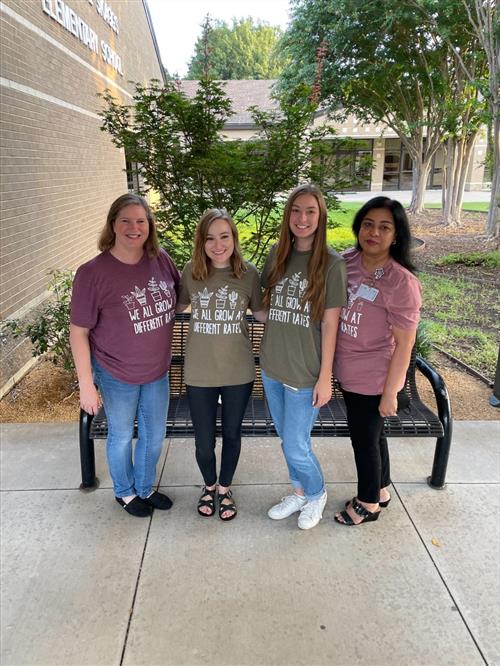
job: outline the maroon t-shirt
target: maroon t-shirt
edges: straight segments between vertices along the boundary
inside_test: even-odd
[[[162,377],[170,368],[172,333],[175,315],[176,297],[179,280],[179,272],[166,252],[162,249],[158,258],[151,258],[145,253],[139,263],[132,265],[123,263],[106,251],[78,268],[73,285],[71,308],[71,321],[74,325],[89,329],[89,337],[91,352],[99,364],[118,380],[133,384],[149,383]]]

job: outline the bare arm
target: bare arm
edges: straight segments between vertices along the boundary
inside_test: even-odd
[[[337,336],[338,324],[341,308],[329,308],[325,310],[321,324],[321,360],[320,373],[316,384],[313,391],[313,406],[319,408],[328,402],[331,397],[331,382],[332,368]]]
[[[265,323],[267,320],[267,311],[265,310],[261,310],[259,311],[252,311],[252,313],[255,319],[260,322]]]
[[[70,342],[78,378],[80,393],[80,405],[83,410],[90,414],[96,415],[101,405],[100,397],[94,385],[92,373],[90,348],[89,341],[89,329],[70,324]]]
[[[379,412],[382,417],[393,416],[397,413],[397,394],[404,382],[416,336],[416,329],[402,329],[393,327],[393,334],[396,345],[393,355],[391,359],[379,407]]]
[[[189,304],[183,304],[177,303],[176,305],[175,312],[178,313],[184,312],[189,306]]]

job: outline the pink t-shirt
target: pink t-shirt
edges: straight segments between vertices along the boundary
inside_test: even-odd
[[[138,264],[132,265],[121,262],[108,252],[104,252],[81,266],[76,273],[73,285],[71,308],[71,323],[90,330],[89,337],[91,352],[99,364],[118,380],[133,384],[143,384],[157,380],[167,372],[170,366],[172,333],[175,316],[176,296],[179,280],[179,273],[168,254],[162,249],[158,258],[150,258],[146,252]]]
[[[334,376],[345,390],[366,395],[380,395],[383,390],[390,362],[395,346],[392,330],[392,326],[405,330],[416,329],[418,324],[421,301],[420,283],[414,275],[394,260],[390,258],[383,268],[383,274],[377,278],[362,267],[361,254],[357,249],[350,249],[343,253],[346,264],[348,283],[348,303],[341,312],[333,370]]]

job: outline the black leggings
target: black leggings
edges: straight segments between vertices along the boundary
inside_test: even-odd
[[[357,498],[365,503],[379,503],[380,489],[390,485],[390,466],[388,446],[386,437],[382,434],[384,422],[378,411],[381,395],[365,395],[343,391],[351,440],[353,446],[358,478]]]
[[[219,484],[223,486],[230,486],[238,463],[241,446],[241,426],[243,418],[252,390],[253,382],[245,384],[219,387],[203,387],[187,386],[187,394],[195,433],[196,459],[206,486],[213,486],[217,481],[215,448],[216,440],[216,419],[219,395],[222,401],[221,411],[222,431],[222,451]]]

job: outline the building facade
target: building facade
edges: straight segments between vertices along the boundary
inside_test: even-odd
[[[96,254],[96,241],[111,201],[128,190],[124,153],[113,145],[108,135],[100,130],[101,120],[97,113],[102,104],[97,94],[109,89],[121,103],[131,103],[133,92],[131,81],[143,83],[153,78],[162,79],[163,73],[158,50],[146,4],[140,0],[1,0],[0,5],[0,90],[2,146],[0,161],[1,230],[0,319],[22,317],[45,298],[49,271],[55,269],[73,269]],[[28,346],[12,342],[4,334],[0,387],[22,370],[30,355]]]
[[[353,190],[374,192],[412,189],[412,162],[407,150],[395,132],[383,123],[362,123],[356,117],[351,116],[341,123],[332,123],[338,138],[350,138],[348,149],[340,148],[339,153],[346,170],[345,179],[356,183]],[[224,129],[224,134],[227,139],[247,139],[254,135],[256,128],[247,109],[254,105],[263,110],[272,110],[275,106],[271,97],[274,80],[233,80],[225,82],[225,90],[232,103],[234,114],[229,120]],[[477,137],[468,170],[465,185],[465,190],[480,190],[485,188],[485,176],[484,161],[486,156],[487,140],[486,129]],[[442,188],[443,162],[443,152],[441,148],[434,158],[427,185],[428,189]],[[197,86],[197,81],[186,80],[181,82],[182,90],[189,96],[194,96]],[[363,168],[363,157],[372,157],[372,169],[367,171]],[[319,114],[316,120],[318,124],[324,122],[324,116]]]

